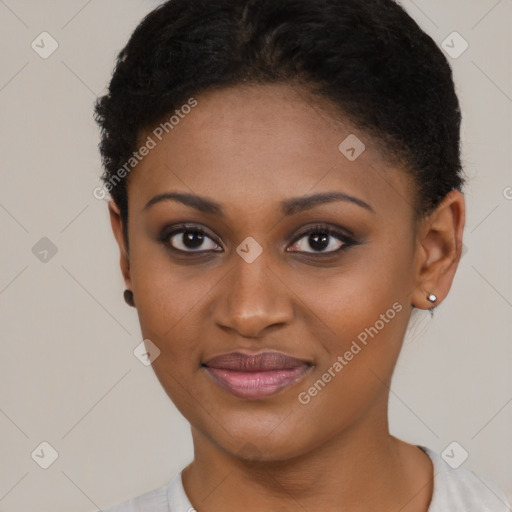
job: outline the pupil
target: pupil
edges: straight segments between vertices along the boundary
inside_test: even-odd
[[[204,235],[202,233],[195,231],[187,231],[183,233],[184,243],[184,245],[188,247],[189,248],[195,248],[200,247],[204,239]]]
[[[309,242],[312,248],[316,250],[321,250],[325,249],[328,245],[328,234],[322,233],[324,234],[313,234],[309,236]]]

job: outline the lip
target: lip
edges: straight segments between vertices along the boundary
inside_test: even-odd
[[[233,352],[216,356],[207,360],[203,366],[216,383],[237,397],[249,399],[258,399],[271,396],[290,386],[295,384],[302,380],[312,367],[310,362],[290,356],[280,352],[268,351],[255,354],[245,354],[241,352]]]

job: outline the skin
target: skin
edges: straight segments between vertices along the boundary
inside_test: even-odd
[[[248,85],[207,92],[197,96],[198,105],[136,166],[128,181],[128,254],[118,208],[112,201],[109,206],[112,228],[120,250],[120,263],[126,286],[133,291],[143,337],[155,343],[162,353],[151,364],[164,389],[191,426],[194,444],[194,460],[183,472],[183,487],[198,512],[322,510],[426,512],[431,499],[433,470],[430,460],[420,449],[389,434],[387,406],[392,375],[403,341],[413,307],[429,309],[428,292],[436,293],[438,305],[447,296],[460,259],[465,213],[464,197],[457,191],[450,192],[430,216],[414,223],[413,198],[416,190],[409,174],[389,164],[369,137],[335,115],[333,105],[310,100],[288,85]],[[210,357],[237,350],[248,352],[275,350],[312,362],[313,367],[303,380],[268,398],[256,400],[239,399],[213,382],[200,363]],[[403,307],[306,406],[298,401],[299,392],[307,391],[367,327],[371,326],[397,302]],[[304,228],[316,223],[352,231],[358,244],[322,260],[306,236],[296,240]],[[369,203],[373,213],[349,201],[332,201],[286,217],[279,211],[280,202],[289,198],[338,190]],[[158,194],[170,191],[197,194],[220,203],[226,216],[201,212],[176,201],[161,201],[144,210],[146,203]],[[179,234],[162,242],[157,239],[165,227],[184,222],[205,228],[209,235],[198,249],[209,251],[198,257]],[[354,161],[349,161],[337,148],[351,132],[366,144],[366,150]],[[250,235],[264,250],[256,260],[248,264],[235,250]],[[336,250],[344,243],[331,234],[326,252]],[[171,243],[189,253],[178,255],[168,250]]]

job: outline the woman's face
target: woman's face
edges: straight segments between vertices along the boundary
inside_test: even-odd
[[[133,290],[143,336],[161,350],[152,365],[164,389],[194,429],[226,453],[249,456],[249,447],[260,459],[281,460],[303,454],[339,434],[358,427],[377,434],[387,428],[387,391],[411,312],[411,293],[415,288],[415,238],[412,201],[413,185],[409,176],[385,163],[369,139],[298,97],[288,86],[267,85],[231,88],[199,95],[195,107],[182,109],[172,130],[145,133],[141,145],[151,137],[156,144],[131,173],[129,184],[129,272],[126,284]],[[242,357],[276,351],[295,359],[280,360],[271,356],[249,359]],[[196,199],[180,202],[160,194],[185,194]],[[320,194],[332,194],[331,200],[306,198]],[[234,353],[241,354],[218,359],[213,357]]]

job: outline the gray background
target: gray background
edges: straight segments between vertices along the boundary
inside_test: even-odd
[[[1,146],[0,222],[1,228],[0,302],[2,341],[0,405],[0,512],[92,511],[165,484],[192,459],[192,445],[188,425],[168,399],[150,368],[143,365],[132,355],[141,338],[135,310],[124,305],[117,250],[110,229],[106,202],[92,197],[101,171],[98,149],[99,133],[92,116],[94,99],[104,92],[117,54],[140,19],[158,2],[137,0],[76,0],[58,1],[0,0],[0,32],[2,63],[0,72]],[[464,237],[466,249],[449,295],[432,319],[423,311],[412,323],[395,373],[390,402],[391,433],[410,442],[426,445],[440,453],[455,440],[470,454],[463,467],[495,479],[512,497],[512,341],[511,230],[512,184],[510,149],[512,97],[511,39],[512,0],[408,0],[402,4],[439,46],[446,40],[458,52],[461,41],[446,38],[455,30],[470,44],[458,58],[450,58],[463,111],[463,160],[470,182],[466,190],[467,222]],[[30,46],[34,40],[46,52],[52,42],[39,36],[45,30],[58,42],[58,49],[45,60]],[[35,463],[51,456],[49,450],[38,445],[46,440],[59,454],[48,470]]]

